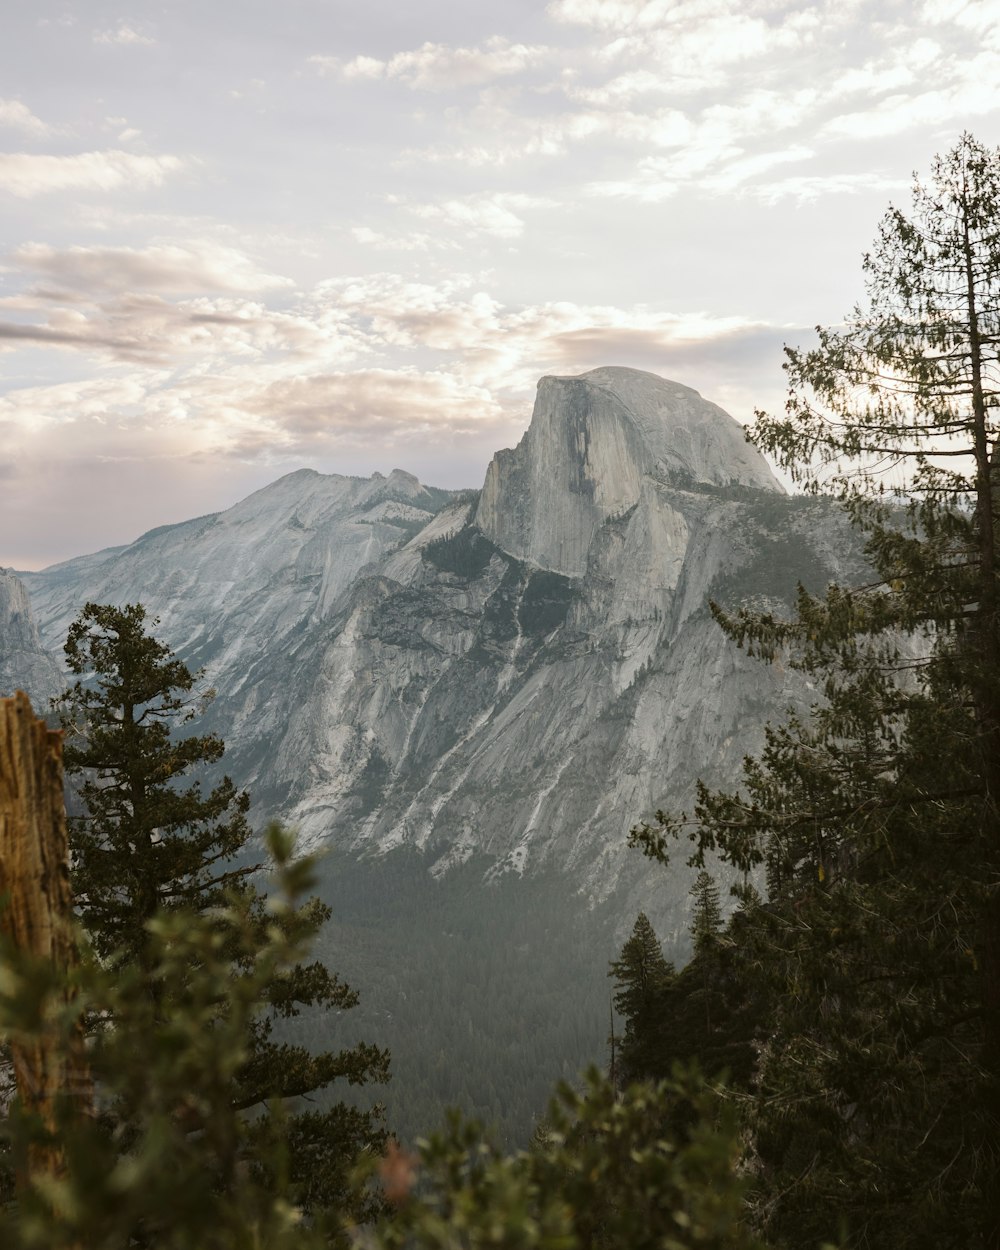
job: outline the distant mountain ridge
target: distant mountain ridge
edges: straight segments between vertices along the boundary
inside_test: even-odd
[[[786,496],[735,421],[689,388],[629,369],[599,369],[579,377],[542,379],[530,427],[516,448],[496,453],[481,491],[436,491],[401,470],[365,479],[302,470],[283,477],[226,511],[153,530],[134,542],[33,573],[0,575],[0,691],[24,685],[40,704],[64,684],[60,649],[70,622],[85,601],[145,603],[161,636],[219,692],[198,727],[219,732],[228,745],[221,767],[251,792],[256,823],[276,817],[298,827],[302,844],[331,851],[320,863],[319,891],[334,910],[319,952],[362,990],[362,1006],[346,1020],[299,1021],[295,1038],[330,1048],[364,1037],[390,1047],[396,1076],[385,1095],[390,1123],[410,1139],[438,1125],[442,1107],[456,1103],[498,1125],[508,1145],[525,1144],[552,1082],[604,1057],[608,1006],[607,967],[642,907],[676,959],[686,957],[690,877],[681,851],[667,872],[625,848],[627,830],[651,810],[689,804],[696,778],[732,785],[746,753],[759,748],[765,721],[814,697],[803,676],[749,660],[727,640],[709,613],[710,598],[734,606],[748,596],[782,610],[800,580],[816,589],[863,573],[857,541],[832,503]]]
[[[83,601],[142,602],[160,619],[159,633],[194,667],[204,666],[219,694],[206,719],[227,741],[226,769],[253,793],[259,819],[277,815],[298,825],[306,845],[332,844],[364,855],[410,844],[429,854],[437,874],[475,854],[488,856],[498,872],[524,873],[561,864],[589,897],[606,897],[625,870],[624,836],[629,826],[658,805],[686,802],[698,775],[720,783],[735,779],[743,756],[759,744],[763,720],[809,692],[769,667],[745,660],[709,619],[708,600],[746,592],[787,599],[798,579],[822,584],[858,563],[840,515],[823,503],[788,498],[734,419],[687,387],[633,369],[601,368],[577,377],[543,377],[529,429],[516,448],[494,456],[481,493],[434,490],[402,470],[362,480],[300,469],[223,512],[155,530],[129,545],[23,576],[42,640],[54,654]]]
[[[24,689],[32,695],[38,712],[42,715],[47,709],[49,700],[61,691],[63,682],[60,666],[42,643],[26,587],[13,569],[0,568],[0,694],[11,694],[17,689]]]

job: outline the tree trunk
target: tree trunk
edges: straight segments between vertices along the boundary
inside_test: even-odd
[[[72,998],[67,975],[77,960],[73,937],[67,832],[63,792],[62,733],[49,730],[44,721],[34,716],[29,698],[20,691],[14,697],[0,699],[0,895],[6,896],[6,905],[0,913],[0,930],[23,957],[52,969],[59,997],[56,1008]],[[78,1107],[80,1115],[91,1113],[92,1087],[83,1049],[82,1029],[67,1040],[54,1021],[31,1038],[17,1038],[11,1045],[18,1096],[25,1111],[38,1116],[48,1136],[29,1145],[26,1174],[17,1177],[21,1187],[37,1175],[59,1176],[65,1172],[65,1158],[57,1137],[59,1104]]]

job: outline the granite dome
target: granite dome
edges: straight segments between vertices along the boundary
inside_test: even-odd
[[[747,442],[740,424],[693,389],[641,370],[605,366],[577,376],[547,376],[540,379],[531,425],[515,449],[497,452],[489,466],[475,522],[500,548],[541,567],[575,577],[584,574],[593,536],[606,520],[639,505],[649,484],[741,486],[779,493],[783,492],[760,453]]]

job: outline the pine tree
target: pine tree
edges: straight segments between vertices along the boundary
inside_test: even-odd
[[[270,913],[277,922],[262,933],[251,895],[232,892],[226,905],[206,912],[175,906],[160,908],[149,923],[145,969],[135,962],[110,965],[84,946],[79,964],[70,974],[0,939],[4,973],[0,987],[0,1037],[16,1037],[20,1044],[77,1045],[80,1017],[89,1012],[115,1024],[92,1031],[82,1067],[53,1109],[61,1165],[54,1171],[31,1167],[32,1150],[52,1143],[46,1123],[17,1100],[5,1110],[2,1138],[11,1155],[0,1154],[0,1173],[18,1171],[17,1191],[0,1183],[0,1244],[7,1250],[235,1250],[330,1250],[348,1245],[347,1229],[358,1215],[369,1220],[381,1205],[359,1174],[344,1201],[304,1218],[301,1189],[287,1165],[294,1121],[276,1107],[260,1118],[242,1115],[231,1097],[231,1080],[252,1040],[252,1026],[276,978],[307,956],[312,929],[295,903],[312,885],[313,861],[292,857],[293,839],[276,825],[264,834],[276,871]],[[148,968],[153,968],[162,993],[155,1002],[147,992]],[[99,1115],[92,1114],[94,1089],[99,1091]]]
[[[716,616],[735,640],[766,659],[780,652],[819,681],[823,696],[810,717],[769,729],[761,756],[747,762],[742,791],[732,795],[699,791],[696,864],[712,849],[742,872],[764,867],[770,897],[749,909],[740,936],[745,963],[772,1009],[756,1072],[757,1096],[749,1119],[760,1223],[784,1243],[803,1246],[842,1235],[855,1247],[996,1247],[1000,1242],[1000,735],[1000,631],[996,560],[1000,450],[1000,156],[966,136],[934,164],[929,185],[916,184],[912,214],[890,209],[866,265],[869,299],[839,330],[820,330],[817,348],[788,352],[789,398],[783,417],[758,416],[754,440],[808,489],[833,491],[865,532],[873,575],[868,585],[800,596],[792,621],[749,610]],[[666,819],[635,832],[647,851],[661,858],[683,822]]]
[[[621,1042],[619,1071],[623,1082],[646,1077],[655,1066],[654,1056],[663,1024],[661,1010],[663,994],[675,976],[673,965],[664,957],[661,945],[647,916],[640,912],[617,960],[611,962],[609,975],[615,977],[613,1004],[625,1021],[625,1032]]]
[[[691,931],[695,953],[701,953],[714,945],[722,928],[722,914],[718,889],[714,879],[706,870],[700,870],[691,891],[694,901],[694,908],[692,916]]]
[[[1000,517],[1000,156],[965,134],[951,151],[935,160],[929,185],[916,184],[912,214],[891,208],[866,263],[870,300],[841,331],[822,331],[816,350],[789,354],[790,397],[783,420],[759,419],[755,438],[784,466],[814,487],[825,474],[865,529],[879,586],[814,604],[802,597],[799,623],[818,639],[809,658],[825,665],[837,657],[839,672],[831,701],[850,751],[827,729],[823,742],[828,777],[834,777],[841,811],[868,810],[868,825],[849,814],[832,840],[795,779],[798,813],[810,811],[817,884],[830,872],[846,873],[848,890],[864,891],[833,932],[857,934],[851,981],[885,985],[890,992],[858,1014],[870,1022],[887,1009],[904,1025],[907,1099],[898,1101],[896,1113],[909,1118],[923,1081],[937,1077],[936,1140],[948,1144],[917,1186],[936,1196],[956,1237],[972,1204],[953,1197],[963,1190],[978,1192],[983,1245],[1000,1245],[1000,619],[996,544]],[[884,633],[887,625],[926,639],[916,657]],[[888,970],[865,951],[873,936],[897,947]],[[910,687],[894,682],[892,669],[915,664],[918,681]],[[936,1047],[949,1045],[951,1061],[942,1080]],[[890,488],[906,497],[905,520],[885,492]],[[951,1147],[968,1154],[969,1170],[951,1165]],[[866,911],[883,922],[864,936]]]
[[[142,962],[147,941],[146,924],[161,906],[184,906],[201,912],[221,902],[226,887],[246,885],[257,866],[236,866],[233,861],[252,836],[246,817],[250,799],[226,777],[205,796],[198,781],[182,788],[176,780],[196,766],[217,762],[224,752],[223,742],[215,735],[174,737],[173,726],[191,721],[205,697],[196,694],[196,678],[163,644],[145,632],[145,610],[140,604],[119,608],[88,603],[71,626],[64,649],[70,671],[81,677],[60,699],[66,735],[65,764],[67,775],[82,778],[77,794],[85,813],[72,818],[73,889],[84,924],[100,955]]]
[[[252,837],[246,814],[250,800],[226,777],[206,795],[197,780],[184,785],[183,774],[221,758],[225,745],[216,735],[178,735],[174,731],[196,716],[206,697],[197,691],[197,678],[165,645],[146,632],[146,612],[140,604],[117,607],[89,603],[70,628],[65,649],[70,669],[81,678],[62,697],[63,722],[67,729],[66,773],[82,778],[77,795],[85,811],[69,821],[74,886],[82,921],[98,954],[124,968],[139,967],[154,1004],[162,993],[150,951],[150,921],[173,908],[204,916],[238,895],[259,928],[262,945],[274,923],[294,925],[297,933],[317,933],[330,910],[314,898],[283,918],[270,915],[251,883],[257,867],[236,860]],[[338,1052],[314,1052],[277,1038],[281,1025],[310,1007],[338,1012],[355,1006],[357,994],[319,961],[280,970],[267,985],[266,1008],[251,1021],[251,1050],[233,1076],[229,1097],[234,1107],[247,1112],[321,1091],[337,1080],[357,1084],[388,1079],[388,1052],[364,1042]],[[291,1150],[287,1163],[301,1201],[312,1209],[340,1201],[349,1189],[348,1173],[359,1151],[384,1140],[378,1110],[366,1112],[338,1103],[326,1110],[291,1115],[286,1136]],[[253,1121],[266,1138],[268,1114]]]

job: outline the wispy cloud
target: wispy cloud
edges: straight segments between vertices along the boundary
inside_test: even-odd
[[[664,21],[675,6],[668,0],[552,0],[547,9],[554,19],[563,23],[581,25],[603,30],[617,31],[635,26],[642,27],[652,27]]]
[[[115,149],[68,155],[13,153],[0,153],[0,196],[4,192],[20,198],[70,190],[108,192],[127,188],[141,190],[159,186],[171,175],[180,171],[185,165],[180,158],[169,155],[159,156],[135,154]]]
[[[397,80],[411,88],[434,92],[480,85],[496,79],[518,74],[541,63],[547,54],[547,48],[511,42],[500,36],[494,36],[478,46],[462,47],[439,43],[426,42],[418,48],[397,53],[385,60],[363,55],[346,61],[340,58],[316,55],[309,58],[309,62],[322,73],[333,73],[349,81]]]
[[[0,128],[16,130],[32,138],[44,138],[56,133],[56,128],[39,119],[21,100],[0,98]]]
[[[996,83],[1000,77],[1000,52],[986,51],[966,62],[954,62],[936,70],[933,79],[935,86],[928,90],[922,89],[927,76],[914,81],[911,90],[896,92],[868,103],[868,107],[835,115],[823,126],[823,134],[859,139],[870,139],[894,135],[919,127],[930,128],[950,123],[965,125],[973,118],[994,112],[997,107]]]
[[[438,230],[447,232],[446,237],[457,231],[469,235],[484,234],[499,239],[509,240],[519,238],[524,232],[525,222],[518,212],[554,206],[555,202],[548,198],[518,193],[482,193],[462,198],[446,199],[440,202],[409,205],[409,211],[422,219],[436,223]]]
[[[456,432],[501,415],[502,408],[490,392],[447,371],[422,371],[414,368],[394,369],[383,368],[298,376],[276,380],[246,401],[246,411],[271,421],[284,437],[298,445],[315,440],[328,441],[345,437],[422,437],[436,429]]]
[[[465,422],[508,409],[512,397],[528,393],[542,371],[569,371],[622,358],[649,367],[714,343],[724,357],[727,342],[750,333],[773,332],[747,318],[667,313],[640,307],[597,306],[565,302],[510,307],[460,274],[437,284],[411,282],[387,272],[362,278],[329,280],[298,299],[295,309],[281,314],[250,301],[223,298],[171,301],[151,293],[120,294],[97,305],[62,300],[56,290],[17,301],[0,301],[18,311],[46,308],[43,321],[0,321],[0,345],[32,344],[82,352],[143,368],[131,376],[130,404],[142,390],[145,410],[162,418],[176,411],[215,427],[220,412],[226,414],[231,432],[243,426],[259,432],[262,418],[283,444],[296,431],[320,432],[326,410],[331,431],[353,416],[365,424],[376,396],[384,408],[391,396],[397,416],[409,408],[411,422],[425,425],[432,396],[441,404],[432,426]],[[34,411],[45,388],[11,392],[5,401],[8,414]],[[395,365],[378,363],[392,351]]]
[[[157,43],[155,39],[138,31],[132,26],[122,21],[117,27],[94,32],[93,41],[98,44],[110,45],[141,46],[151,46]]]
[[[415,252],[425,253],[433,249],[453,247],[457,246],[454,242],[439,235],[433,235],[419,231],[386,233],[367,226],[356,226],[351,228],[351,234],[356,243],[380,251]]]
[[[162,293],[220,292],[252,292],[292,286],[291,280],[259,269],[245,253],[215,242],[200,240],[186,243],[166,243],[143,248],[78,246],[62,249],[39,243],[25,243],[11,252],[12,263],[26,272],[40,275],[48,280],[96,295],[102,293],[140,289]]]

